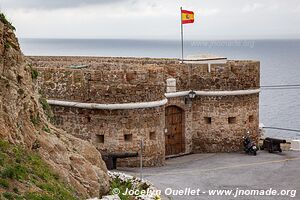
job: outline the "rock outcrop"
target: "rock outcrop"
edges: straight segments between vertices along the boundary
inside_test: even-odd
[[[21,52],[19,44],[14,32],[12,25],[5,20],[1,20],[0,23],[0,135],[1,139],[6,140],[13,144],[21,145],[33,151],[37,151],[41,156],[51,167],[58,174],[68,183],[73,187],[81,198],[90,197],[98,197],[106,193],[109,188],[109,179],[105,165],[98,151],[90,143],[76,138],[55,127],[48,122],[48,117],[44,114],[43,105],[40,104],[40,96],[35,85],[35,78],[39,74],[27,64],[25,59]]]

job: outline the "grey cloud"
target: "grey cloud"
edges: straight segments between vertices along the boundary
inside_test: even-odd
[[[11,8],[15,9],[16,8],[37,9],[53,9],[66,8],[70,8],[82,6],[95,5],[102,5],[118,3],[125,2],[131,2],[131,0],[2,0],[1,7],[7,8]]]

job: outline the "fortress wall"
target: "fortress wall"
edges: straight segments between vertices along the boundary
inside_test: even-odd
[[[141,138],[145,139],[145,166],[163,166],[165,154],[167,114],[166,110],[170,107],[177,106],[182,112],[182,132],[184,139],[184,153],[199,152],[227,152],[239,150],[241,146],[241,139],[249,129],[254,139],[258,139],[259,115],[259,93],[249,95],[223,96],[198,96],[189,103],[186,96],[168,98],[167,105],[154,108],[127,110],[91,110],[58,106],[52,106],[58,125],[77,137],[89,140],[102,152],[127,152],[138,151]],[[260,85],[260,63],[255,61],[229,61],[225,64],[211,64],[209,69],[209,64],[181,64],[177,59],[118,58],[71,57],[29,57],[29,61],[40,73],[38,80],[43,94],[49,99],[72,101],[86,103],[114,104],[119,103],[133,103],[159,101],[166,98],[166,79],[171,78],[176,78],[176,91],[227,91],[259,89]],[[121,159],[119,164],[123,166],[138,166],[138,158],[131,159]],[[71,69],[70,66],[85,66],[80,69]]]
[[[177,91],[193,90],[196,91],[228,91],[237,90],[258,89],[260,86],[260,63],[257,61],[229,61],[225,64],[211,64],[210,73],[208,64],[166,64],[168,65],[163,64],[162,66],[165,70],[165,79],[170,78],[175,78],[177,82]]]
[[[140,152],[140,143],[142,139],[145,147],[144,150],[144,166],[159,166],[164,164],[165,157],[164,150],[164,134],[163,132],[165,124],[164,107],[150,109],[128,110],[116,110],[112,111],[106,110],[92,110],[55,106],[53,107],[58,127],[64,128],[67,132],[71,133],[77,137],[87,140],[94,144],[99,151],[109,153]],[[133,158],[131,159],[122,159],[120,164],[123,166],[139,166],[139,158]]]
[[[109,61],[98,62],[96,59],[77,58],[69,60],[69,57],[61,58],[55,57],[31,58],[31,63],[40,73],[38,80],[43,95],[48,99],[69,101],[87,103],[112,104],[159,101],[165,99],[165,85],[163,69],[158,66],[145,63],[133,63],[129,60],[121,64]],[[165,123],[164,106],[153,108],[129,110],[106,110],[86,109],[57,106],[52,106],[57,126],[78,137],[90,141],[95,145],[99,151],[107,153],[113,153],[136,152],[140,151],[140,143],[143,138],[145,144],[144,153],[144,166],[159,166],[164,164],[165,157],[164,138],[164,129]],[[126,166],[139,166],[139,158],[132,158],[130,159],[119,159],[119,165]],[[79,69],[73,69],[69,67],[72,66],[88,65],[87,67]]]
[[[154,67],[143,69],[137,66],[134,70],[121,69],[115,70],[90,70],[61,68],[43,67],[36,67],[40,73],[39,80],[41,88],[46,98],[51,99],[73,101],[80,102],[105,103],[124,103],[156,101],[164,99],[165,85],[163,77],[162,69],[158,67]]]
[[[253,140],[258,142],[260,136],[259,129],[259,94],[253,94],[251,95],[229,96],[216,97],[202,96],[197,96],[190,105],[186,101],[185,97],[170,98],[168,104],[165,106],[177,106],[183,110],[185,119],[183,124],[185,141],[185,153],[229,152],[238,151],[243,149],[242,142],[242,137],[247,135],[248,130],[250,133],[249,135]]]
[[[195,90],[200,90],[223,91],[255,89],[259,88],[260,82],[260,66],[259,62],[251,61],[229,61],[225,64],[211,64],[211,72],[207,72],[207,67],[192,67],[191,83],[191,87]]]
[[[142,58],[127,58],[93,57],[29,57],[33,66],[38,67],[40,71],[43,68],[59,69],[58,68],[70,69],[67,67],[74,65],[84,65],[88,67],[83,71],[96,71],[111,72],[108,74],[114,74],[118,72],[123,78],[115,78],[116,82],[126,84],[130,79],[135,78],[136,83],[143,82],[151,83],[156,80],[150,78],[157,77],[157,75],[164,75],[164,81],[168,78],[175,78],[177,81],[177,90],[179,91],[188,90],[192,88],[195,90],[241,90],[258,88],[260,83],[260,65],[258,61],[229,61],[225,64],[212,64],[210,73],[208,70],[208,64],[181,64],[177,59],[164,59]],[[164,69],[163,74],[161,70],[154,75],[151,70],[157,70],[157,68]],[[137,71],[133,75],[131,71]],[[110,81],[111,76],[106,79]],[[96,77],[95,81],[99,81]],[[190,74],[190,82],[189,79],[189,72]],[[98,77],[102,75],[97,74]]]
[[[160,66],[163,64],[169,65],[172,64],[178,64],[178,59],[167,59],[145,58],[121,57],[86,57],[74,56],[76,57],[68,56],[61,56],[63,57],[55,56],[31,56],[27,58],[33,66],[45,67],[49,67],[49,66],[57,68],[65,68],[72,65],[86,65],[88,69],[96,70],[105,69],[107,70],[112,69],[124,69],[124,65],[128,69],[135,69],[136,66],[141,66],[145,67],[150,66]]]
[[[193,120],[185,120],[185,138],[193,138],[186,140],[186,153],[193,152],[226,152],[242,150],[242,138],[249,130],[253,139],[258,141],[259,133],[259,94],[252,94],[250,95],[222,96],[198,96],[192,100],[192,105],[186,105],[185,97],[170,98],[168,106],[176,105],[185,111],[185,117]],[[177,91],[227,91],[260,89],[260,63],[255,61],[229,61],[225,64],[211,64],[209,73],[208,64],[165,65],[165,79],[170,78],[176,78]],[[229,118],[235,118],[235,122],[231,123],[228,122]],[[191,78],[188,81],[189,73]],[[192,150],[189,148],[192,144]]]
[[[193,152],[228,152],[240,150],[242,149],[242,137],[247,135],[247,131],[250,131],[250,136],[257,142],[259,138],[259,97],[257,93],[253,95],[219,97],[197,97],[194,101],[192,111],[193,109],[193,118],[192,125],[194,134],[193,135]]]

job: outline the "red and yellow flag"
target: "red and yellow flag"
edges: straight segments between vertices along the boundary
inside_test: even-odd
[[[194,23],[194,12],[185,10],[181,10],[182,24],[185,24]]]

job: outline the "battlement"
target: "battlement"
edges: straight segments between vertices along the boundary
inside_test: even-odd
[[[43,82],[42,87],[47,98],[54,99],[79,101],[83,102],[106,103],[119,103],[149,101],[155,101],[163,98],[166,91],[166,79],[171,78],[176,78],[176,91],[184,91],[191,90],[208,91],[239,90],[258,89],[260,84],[259,67],[259,62],[253,61],[229,61],[224,64],[181,64],[179,60],[173,59],[132,58],[111,58],[105,57],[101,58],[93,57],[29,57],[31,65],[37,68],[41,73],[40,81]]]

